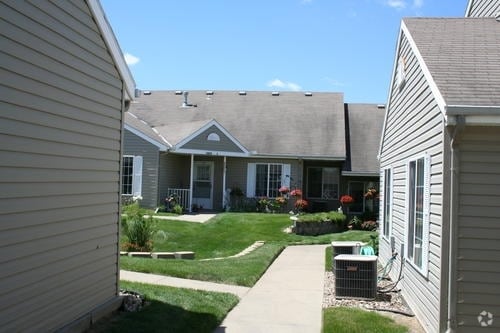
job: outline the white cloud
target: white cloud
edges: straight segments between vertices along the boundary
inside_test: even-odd
[[[398,9],[403,9],[407,7],[406,1],[402,0],[387,0],[386,2],[386,6],[387,5],[390,7]],[[415,2],[418,2],[420,0],[415,0]]]
[[[129,53],[125,53],[124,56],[125,62],[126,60],[127,65],[131,66],[137,64],[140,60],[139,58]]]
[[[301,86],[295,83],[291,82],[283,81],[279,79],[276,79],[269,81],[267,84],[268,87],[277,88],[281,88],[293,91],[299,91],[303,88]]]
[[[423,7],[424,4],[424,0],[413,0],[413,7],[415,8],[419,8]]]

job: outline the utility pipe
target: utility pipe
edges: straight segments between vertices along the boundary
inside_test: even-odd
[[[456,332],[457,323],[456,318],[457,291],[456,284],[456,278],[455,274],[457,263],[457,253],[458,211],[459,205],[458,203],[459,195],[458,191],[459,187],[459,154],[458,143],[461,133],[465,126],[465,117],[460,115],[456,117],[456,124],[453,132],[451,136],[450,146],[451,158],[451,163],[450,200],[449,207],[450,205],[449,236],[449,254],[448,277],[448,306],[447,333],[452,333]]]

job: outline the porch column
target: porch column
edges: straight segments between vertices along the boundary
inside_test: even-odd
[[[226,189],[226,168],[227,158],[228,157],[224,156],[223,165],[223,184],[222,188],[223,194],[222,192],[223,204],[223,208],[226,209],[227,209],[228,203],[228,201]]]
[[[191,214],[192,210],[193,190],[193,186],[194,170],[194,154],[191,154],[190,176],[190,184],[189,189],[190,187],[189,196],[189,208],[188,210]]]

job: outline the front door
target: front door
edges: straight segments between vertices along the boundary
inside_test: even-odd
[[[203,161],[194,162],[193,183],[193,204],[201,208],[208,209],[213,209],[213,162]]]

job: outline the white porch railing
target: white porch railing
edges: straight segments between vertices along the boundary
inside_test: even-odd
[[[176,195],[178,198],[178,204],[182,206],[184,210],[191,211],[191,208],[189,204],[190,198],[190,189],[186,189],[168,188],[167,191],[167,197],[169,197],[172,195]]]

